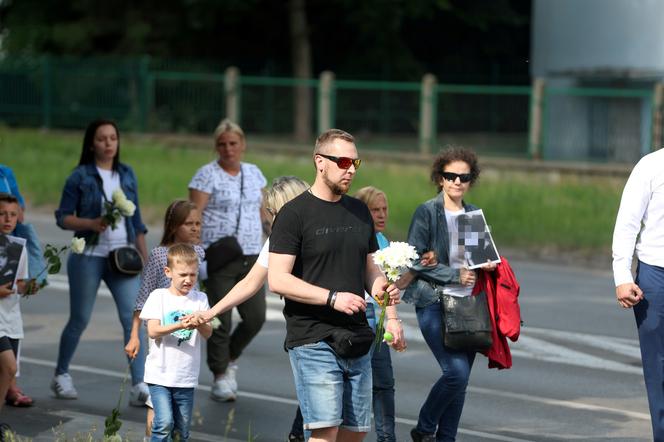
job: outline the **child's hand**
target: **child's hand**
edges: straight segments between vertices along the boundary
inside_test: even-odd
[[[183,328],[188,330],[192,330],[196,328],[197,327],[197,323],[191,319],[191,315],[185,316],[187,317],[182,318],[180,322]]]
[[[207,322],[208,322],[201,311],[197,311],[185,316],[185,318],[197,327]]]
[[[9,283],[0,286],[0,298],[4,298],[14,293],[14,291],[12,288],[13,283],[9,282]]]
[[[21,295],[26,296],[33,295],[39,292],[42,287],[37,281],[38,280],[34,279],[22,280],[17,281],[17,290]]]
[[[138,352],[140,348],[140,340],[136,337],[131,337],[129,341],[126,345],[124,349],[125,352],[129,358],[134,359],[138,353]]]

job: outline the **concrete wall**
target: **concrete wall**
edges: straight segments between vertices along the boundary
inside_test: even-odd
[[[574,71],[593,72],[637,73],[640,77],[664,77],[664,1],[660,0],[534,0],[533,9],[531,74],[535,77],[556,76]]]

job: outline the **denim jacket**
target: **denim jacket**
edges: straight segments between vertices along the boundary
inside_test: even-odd
[[[56,221],[58,226],[65,229],[63,221],[66,216],[74,215],[80,218],[94,219],[102,216],[102,195],[103,183],[95,164],[91,163],[77,166],[67,180],[64,187],[59,207],[55,212]],[[142,220],[138,203],[137,180],[133,170],[127,165],[120,163],[117,170],[120,176],[120,185],[127,198],[136,205],[135,213],[131,218],[127,217],[125,219],[127,234],[128,243],[135,243],[137,234],[144,234],[148,231]],[[91,230],[75,231],[75,236],[85,238],[87,242],[95,233]]]
[[[452,283],[459,283],[460,270],[449,267],[449,236],[443,202],[442,191],[438,196],[420,205],[414,213],[408,233],[408,243],[414,246],[420,255],[429,250],[435,250],[437,256],[438,264],[433,267],[416,264],[410,269],[416,272],[417,276],[406,289],[402,297],[403,302],[412,303],[417,307],[424,307],[438,301],[438,296],[431,288],[427,281],[442,285]],[[479,209],[475,206],[467,205],[464,201],[463,205],[466,212]]]

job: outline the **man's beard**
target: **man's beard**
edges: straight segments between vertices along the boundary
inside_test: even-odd
[[[332,182],[327,176],[327,172],[323,172],[322,177],[324,182],[334,195],[339,195],[339,196],[343,195],[347,193],[350,187],[350,183],[344,188],[343,186],[337,183]]]

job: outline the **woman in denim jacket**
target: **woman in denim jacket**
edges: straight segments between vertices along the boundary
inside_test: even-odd
[[[441,368],[443,374],[434,384],[420,411],[417,426],[410,431],[414,442],[454,441],[463,407],[466,389],[475,353],[450,349],[442,343],[442,331],[441,306],[438,295],[427,281],[431,281],[441,286],[444,293],[456,296],[470,296],[476,280],[475,271],[465,268],[465,261],[456,244],[450,241],[450,233],[457,233],[456,216],[478,208],[464,202],[463,197],[472,184],[478,179],[480,171],[475,153],[467,149],[453,147],[442,151],[434,161],[430,177],[440,192],[437,197],[426,202],[417,208],[409,228],[408,241],[421,254],[432,249],[436,253],[438,264],[434,266],[414,266],[400,286],[412,279],[402,298],[406,302],[414,304],[420,329],[426,342]],[[482,269],[493,270],[496,264],[486,264]]]
[[[116,303],[126,343],[130,337],[133,309],[139,286],[139,277],[117,273],[109,266],[108,255],[111,250],[129,244],[134,244],[145,260],[147,256],[145,237],[148,228],[142,222],[138,201],[137,181],[133,171],[130,167],[120,162],[119,132],[115,123],[108,120],[96,120],[89,124],[85,132],[79,164],[66,180],[59,207],[55,213],[57,223],[61,228],[74,231],[74,236],[86,239],[86,250],[81,254],[70,254],[67,263],[70,298],[70,318],[61,335],[57,364],[51,388],[57,397],[63,399],[77,399],[77,393],[68,369],[81,336],[90,319],[101,280],[108,286]],[[112,199],[112,192],[120,188],[129,200],[137,206],[133,216],[122,218],[113,229],[102,218],[104,201]],[[143,405],[148,398],[149,392],[143,380],[145,353],[142,347],[131,366],[132,384],[130,403],[138,406]]]

